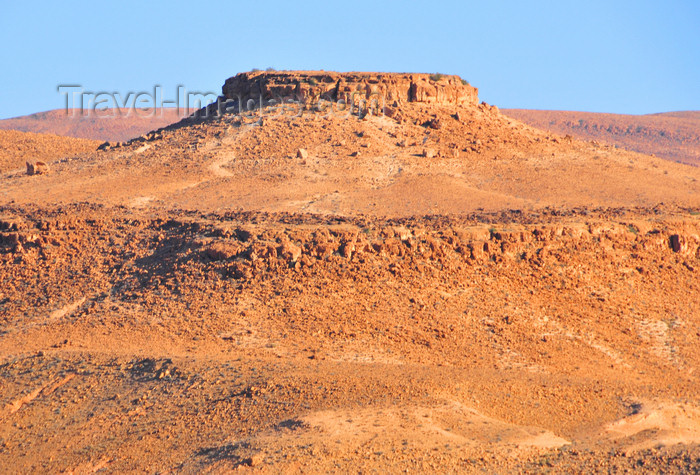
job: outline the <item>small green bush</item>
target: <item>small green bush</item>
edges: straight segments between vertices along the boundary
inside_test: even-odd
[[[461,79],[462,84],[466,86],[470,85],[469,81],[465,80],[466,79]]]
[[[431,74],[430,77],[431,80],[436,82],[441,80],[442,79],[444,75],[440,73],[433,73],[435,74]]]

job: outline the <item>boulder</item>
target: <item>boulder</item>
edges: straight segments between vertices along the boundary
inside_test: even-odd
[[[278,256],[285,260],[292,262],[296,262],[300,258],[302,254],[302,249],[298,246],[289,241],[285,241],[277,249]]]
[[[242,247],[236,243],[224,242],[215,242],[205,248],[204,253],[211,259],[215,261],[233,259],[242,251]]]
[[[38,161],[33,163],[27,161],[26,164],[27,172],[26,170],[27,175],[34,175],[47,174],[49,171],[49,166],[44,162]]]

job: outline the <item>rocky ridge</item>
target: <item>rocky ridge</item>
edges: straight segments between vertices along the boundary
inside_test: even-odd
[[[224,98],[243,102],[249,100],[258,101],[283,100],[291,98],[304,102],[313,102],[323,99],[330,101],[343,101],[347,104],[362,99],[368,100],[377,99],[385,105],[396,105],[408,102],[419,102],[437,105],[467,105],[476,106],[478,102],[478,89],[469,85],[466,81],[455,75],[403,73],[362,73],[356,72],[344,73],[320,71],[276,71],[272,72],[246,72],[227,79],[222,89]]]

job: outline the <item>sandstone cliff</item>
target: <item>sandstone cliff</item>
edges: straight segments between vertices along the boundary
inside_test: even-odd
[[[270,101],[286,101],[290,99],[308,104],[321,100],[354,103],[358,100],[376,100],[382,105],[396,105],[407,102],[421,102],[439,105],[455,105],[476,106],[478,102],[478,89],[469,85],[458,76],[452,75],[401,73],[376,73],[356,72],[344,73],[320,71],[276,71],[272,72],[247,72],[238,74],[226,80],[222,90],[225,99],[238,101],[245,106],[251,99],[258,106],[261,99],[266,105]]]

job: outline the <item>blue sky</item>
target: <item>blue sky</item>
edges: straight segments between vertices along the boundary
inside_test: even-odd
[[[57,91],[58,84],[79,84],[91,91],[121,92],[151,90],[155,84],[162,85],[164,96],[174,97],[178,83],[190,90],[219,92],[225,78],[253,68],[434,72],[458,74],[479,88],[481,100],[503,107],[572,110],[636,114],[700,108],[700,4],[697,0],[675,1],[509,1],[357,1],[341,3],[314,1],[178,2],[137,1],[103,2],[3,1],[0,17],[0,119],[62,107],[66,98]]]

